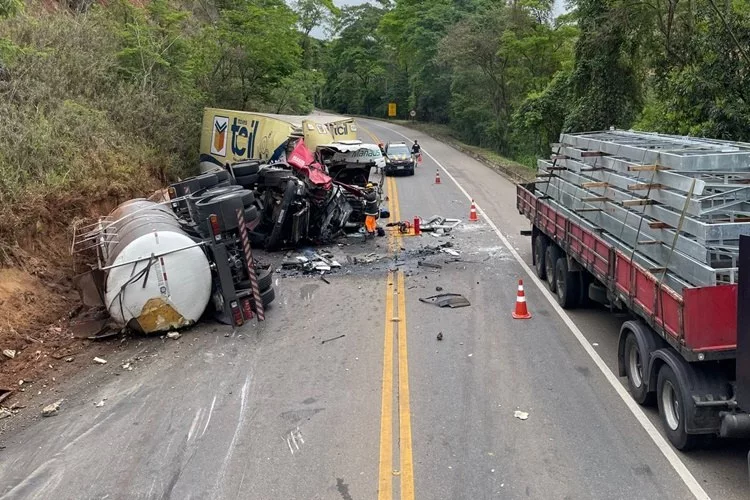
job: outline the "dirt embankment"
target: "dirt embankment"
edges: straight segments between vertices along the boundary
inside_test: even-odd
[[[73,282],[74,276],[89,269],[86,265],[71,255],[72,225],[75,220],[93,220],[100,215],[105,215],[119,203],[142,194],[132,190],[125,192],[109,193],[105,191],[86,200],[72,194],[67,201],[58,200],[59,210],[48,204],[32,207],[14,207],[27,224],[16,224],[12,233],[5,231],[1,238],[0,295],[0,399],[7,388],[18,394],[30,384],[48,387],[59,381],[61,376],[78,366],[77,357],[89,360],[85,355],[93,343],[85,338],[92,333],[78,324],[92,313],[83,308]],[[144,179],[144,189],[150,190],[160,181]],[[4,406],[11,404],[9,399],[0,404]]]

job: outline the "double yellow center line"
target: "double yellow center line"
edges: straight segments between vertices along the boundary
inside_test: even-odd
[[[383,365],[379,465],[378,500],[393,500],[394,484],[397,484],[401,500],[415,500],[409,384],[404,274],[400,271],[392,271],[387,274],[385,304],[384,349]],[[394,178],[386,177],[386,184],[388,199],[388,207],[393,221],[401,221],[397,186]],[[401,248],[401,235],[396,231],[388,231],[388,250],[396,254]],[[398,423],[397,431],[398,453],[394,458],[394,395],[397,399]],[[378,143],[377,137],[366,131]]]

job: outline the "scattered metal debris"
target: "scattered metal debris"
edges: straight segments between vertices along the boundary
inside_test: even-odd
[[[455,308],[466,307],[471,305],[469,301],[463,295],[451,293],[444,293],[439,295],[423,298],[419,298],[420,302],[435,305],[442,308],[446,307]]]
[[[63,400],[60,400],[48,405],[43,408],[41,413],[43,417],[48,417],[56,415],[58,412]]]
[[[325,344],[325,343],[345,337],[345,334],[343,334],[336,337],[331,338],[327,339],[321,341],[321,344]]]
[[[428,219],[422,221],[420,229],[423,232],[431,232],[437,234],[445,234],[449,233],[463,221],[459,219],[452,219],[436,215]]]
[[[423,267],[435,269],[442,269],[442,266],[438,264],[430,263],[423,261],[418,261],[418,265],[419,267]]]
[[[519,419],[522,420],[527,420],[529,416],[529,413],[524,411],[516,410],[514,413],[514,417]]]
[[[461,255],[460,252],[457,251],[450,248],[441,248],[441,252],[457,257]]]
[[[92,360],[96,363],[101,364],[106,364],[107,362],[106,360],[98,357],[96,357]]]

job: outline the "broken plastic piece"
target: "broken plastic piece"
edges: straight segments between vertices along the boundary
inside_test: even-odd
[[[466,307],[471,305],[469,301],[463,295],[451,293],[446,293],[424,298],[419,298],[420,302],[435,305],[442,308],[446,307],[455,308]]]

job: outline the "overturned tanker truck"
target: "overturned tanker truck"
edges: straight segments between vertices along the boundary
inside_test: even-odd
[[[246,221],[252,221],[258,218],[253,192],[234,184],[228,173],[219,172],[200,175],[184,181],[202,196],[161,202],[143,199],[130,200],[120,205],[108,215],[87,226],[74,226],[73,252],[94,254],[95,263],[92,270],[76,278],[85,306],[105,306],[114,324],[147,334],[168,331],[189,326],[198,321],[208,309],[219,322],[239,326],[253,318],[264,320],[266,309],[276,296],[272,283],[272,269],[253,258],[251,249],[243,244],[247,239]]]
[[[167,199],[163,201],[140,199],[127,201],[89,226],[74,225],[73,252],[94,255],[92,270],[77,277],[78,286],[85,305],[105,307],[116,325],[145,333],[163,332],[189,326],[198,321],[208,309],[219,322],[238,326],[253,318],[264,320],[266,309],[275,298],[271,267],[262,265],[251,253],[254,248],[275,249],[294,246],[301,242],[322,243],[349,232],[361,233],[365,213],[388,217],[388,212],[378,210],[382,199],[382,178],[379,185],[370,184],[371,170],[382,168],[383,159],[378,147],[353,140],[337,141],[334,136],[314,137],[315,154],[306,146],[304,137],[293,132],[274,148],[274,154],[265,162],[261,159],[245,159],[223,165],[213,162],[207,167],[205,157],[201,157],[201,169],[210,171],[169,185]]]

